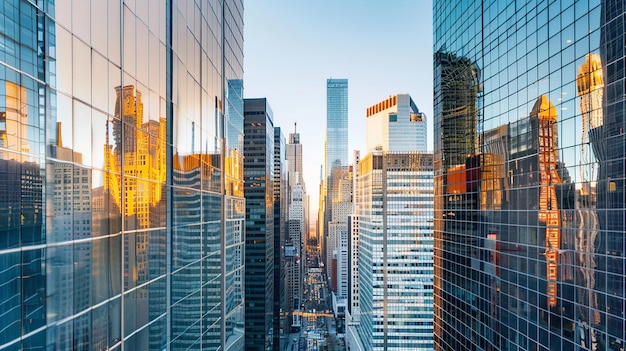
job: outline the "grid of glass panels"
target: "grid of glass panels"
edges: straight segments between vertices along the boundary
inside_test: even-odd
[[[242,69],[242,1],[171,1],[35,1],[11,0],[0,3],[0,175],[0,321],[0,349],[69,349],[242,349],[243,321],[242,268],[244,206],[240,148],[243,130]]]
[[[607,0],[519,2],[482,1],[434,2],[435,135],[442,136],[435,139],[435,347],[440,350],[623,350],[625,346],[626,307],[625,172],[625,65],[624,32],[626,7],[623,1]]]
[[[327,107],[325,167],[326,177],[331,177],[333,167],[346,167],[348,163],[348,79],[327,79]]]
[[[356,189],[356,197],[359,220],[359,249],[360,323],[357,328],[362,343],[367,350],[433,350],[433,161],[432,154],[405,153],[371,153],[360,161]]]
[[[275,129],[273,121],[273,113],[266,98],[244,99],[244,147],[246,215],[245,232],[245,291],[246,297],[245,320],[245,349],[253,351],[270,350],[274,348],[274,332],[280,332],[274,329],[274,243],[274,151]]]
[[[324,202],[323,219],[319,222],[324,223],[323,230],[323,259],[328,266],[330,266],[330,261],[329,257],[332,253],[326,248],[330,245],[328,235],[329,232],[328,223],[333,220],[332,215],[332,199],[337,195],[333,193],[335,179],[339,176],[335,172],[343,173],[348,164],[348,79],[335,79],[331,78],[327,80],[327,91],[326,95],[327,101],[327,109],[326,130],[324,152],[324,170],[325,176],[323,188],[324,195],[322,201]]]

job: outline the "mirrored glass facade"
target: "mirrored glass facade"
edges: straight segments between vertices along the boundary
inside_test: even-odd
[[[10,350],[164,350],[208,350],[243,349],[243,242],[245,207],[243,196],[242,0],[213,1],[38,1],[10,0],[0,4],[0,212],[0,348]]]
[[[626,105],[625,37],[626,5],[622,0],[532,1],[528,2],[474,1],[434,1],[435,252],[435,350],[623,350],[626,346],[626,249],[625,218],[626,137],[624,133]]]

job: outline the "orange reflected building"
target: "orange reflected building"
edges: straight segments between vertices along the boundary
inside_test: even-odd
[[[434,326],[435,350],[624,350],[626,343],[624,308],[626,229],[626,115],[624,31],[626,8],[623,1],[612,0],[538,3],[450,1],[433,1],[434,60],[435,204],[435,311]]]
[[[142,93],[133,86],[116,87],[116,115],[112,122],[114,142],[113,146],[105,145],[105,189],[114,194],[120,194],[124,196],[113,196],[114,200],[125,217],[125,230],[136,228],[149,228],[151,224],[151,208],[157,205],[163,197],[163,185],[166,179],[166,132],[165,117],[157,121],[151,120],[144,123]]]
[[[5,110],[0,112],[0,148],[9,149],[17,154],[5,155],[4,151],[0,150],[0,159],[15,159],[22,161],[25,157],[16,155],[22,152],[27,153],[30,151],[27,134],[28,120],[28,114],[27,95],[26,88],[9,81],[5,81]]]
[[[165,209],[164,186],[166,179],[166,128],[165,119],[144,121],[144,109],[141,92],[131,85],[116,87],[116,114],[110,123],[112,123],[113,144],[109,144],[108,125],[107,129],[107,144],[104,148],[105,169],[104,176],[104,193],[112,194],[110,198],[122,216],[122,231],[127,232],[123,237],[124,266],[123,271],[124,289],[133,288],[150,280],[150,269],[149,248],[158,244],[150,240],[156,233],[144,231],[132,232],[134,230],[165,227]],[[128,306],[138,313],[148,309],[148,289],[140,288],[137,293],[135,303]],[[152,239],[159,241],[161,246],[165,243],[160,235]]]
[[[556,153],[557,143],[556,126],[557,116],[555,107],[543,94],[537,100],[530,115],[531,121],[536,121],[538,132],[538,147],[539,195],[539,221],[545,224],[546,250],[545,254],[547,267],[548,291],[548,300],[551,307],[556,306],[559,251],[561,240],[561,215],[554,185],[562,183],[557,170],[557,157]]]

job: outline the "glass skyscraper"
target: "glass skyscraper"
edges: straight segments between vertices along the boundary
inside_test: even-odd
[[[326,130],[324,150],[324,175],[320,197],[323,201],[323,208],[320,220],[323,224],[320,229],[323,238],[322,249],[322,255],[325,261],[329,261],[325,257],[329,255],[326,248],[327,244],[328,222],[332,221],[332,208],[334,180],[340,178],[347,169],[348,163],[348,79],[337,79],[329,78],[327,81],[327,111]],[[327,266],[331,262],[325,262]]]
[[[174,1],[33,1],[12,0],[0,2],[0,174],[0,349],[13,350],[243,350],[243,258],[245,202],[243,196],[243,68],[243,1],[233,0],[202,2]]]
[[[285,299],[285,283],[286,275],[283,263],[285,261],[284,254],[284,248],[286,239],[288,239],[288,230],[287,226],[289,201],[287,192],[288,186],[288,175],[286,151],[286,140],[281,127],[274,126],[274,163],[273,174],[274,180],[273,189],[274,223],[274,306],[273,314],[274,320],[274,348],[278,350],[280,346],[281,329],[289,330],[287,325],[281,315],[281,310],[286,312]]]
[[[327,109],[326,132],[325,169],[326,177],[331,177],[333,168],[338,167],[347,167],[348,163],[348,79],[335,79],[331,78],[327,80]]]
[[[245,251],[245,350],[269,351],[274,349],[274,332],[280,332],[274,329],[274,291],[275,273],[274,269],[275,247],[274,219],[275,171],[275,128],[273,122],[273,113],[265,97],[255,99],[244,99],[244,157],[244,192],[246,200]]]
[[[626,4],[620,0],[519,2],[481,1],[434,1],[434,26],[435,234],[435,349],[445,350],[623,350],[626,346],[626,254],[625,215],[626,141],[625,46]]]

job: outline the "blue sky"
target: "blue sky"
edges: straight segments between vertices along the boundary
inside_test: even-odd
[[[323,162],[323,144],[326,119],[326,93],[325,86],[327,78],[348,78],[349,84],[349,159],[352,160],[352,150],[358,149],[365,153],[365,112],[366,108],[396,93],[409,93],[421,111],[427,113],[429,149],[432,149],[432,36],[432,5],[430,0],[407,0],[377,1],[373,0],[349,1],[246,0],[244,14],[244,94],[246,98],[266,97],[274,113],[274,125],[282,127],[286,138],[293,130],[295,121],[303,146],[305,182],[313,210],[317,209],[320,167]],[[314,219],[316,212],[310,212]]]

